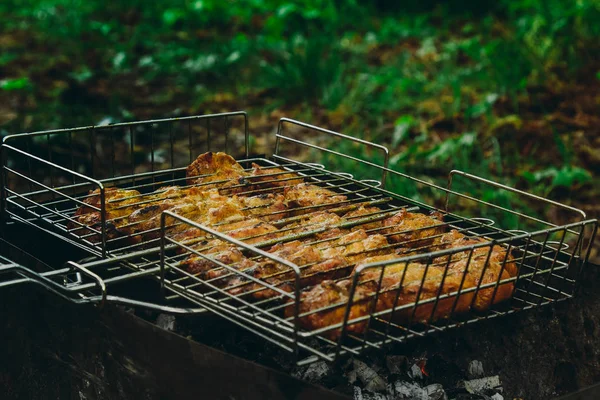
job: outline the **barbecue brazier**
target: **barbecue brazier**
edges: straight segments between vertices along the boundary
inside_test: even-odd
[[[432,334],[486,320],[486,326],[501,321],[494,318],[573,298],[598,225],[578,209],[536,196],[460,171],[450,171],[448,187],[444,188],[388,168],[388,150],[383,146],[289,119],[280,119],[272,155],[255,155],[245,112],[231,113],[11,135],[5,138],[2,148],[2,217],[29,226],[46,235],[58,238],[90,257],[78,261],[74,259],[63,267],[40,273],[13,266],[24,278],[3,283],[8,286],[31,279],[73,301],[105,305],[112,302],[177,315],[219,316],[290,354],[299,368],[323,360],[344,362],[350,358],[395,344],[402,345],[411,339],[422,340]],[[511,254],[519,272],[516,276],[469,288],[460,286],[456,292],[413,302],[353,319],[349,316],[354,301],[348,301],[343,322],[323,329],[307,330],[299,326],[300,265],[289,265],[294,289],[262,302],[229,293],[205,279],[190,275],[178,263],[191,253],[202,254],[181,241],[174,240],[164,233],[170,224],[187,224],[242,249],[245,253],[283,263],[264,250],[167,211],[154,241],[143,246],[121,242],[110,237],[110,221],[103,220],[95,227],[77,226],[74,215],[91,190],[99,190],[101,216],[106,203],[105,190],[110,187],[131,188],[148,193],[165,185],[186,185],[185,166],[203,151],[221,151],[239,153],[238,163],[247,168],[254,162],[266,168],[276,166],[295,173],[308,182],[344,194],[348,200],[330,207],[334,211],[363,204],[378,205],[382,216],[403,208],[418,212],[440,212],[448,229],[455,229],[472,237],[484,237],[490,242],[457,249],[425,251],[388,262],[375,263],[353,273],[351,293],[355,291],[364,270],[386,268],[393,264],[419,262],[429,267],[436,257],[450,258],[462,251],[471,256],[480,248],[500,246]],[[429,304],[434,311],[442,301],[486,290],[496,291],[505,284],[514,285],[515,289],[510,301],[495,304],[486,311],[459,313],[452,309],[448,319],[399,323],[392,317],[394,313],[414,310]],[[571,219],[569,223],[556,224],[532,213],[528,207],[516,209],[457,190],[456,187],[489,187],[524,201],[518,204],[538,203],[538,209],[556,209]],[[113,288],[144,278],[152,278],[158,282],[162,295],[161,301],[136,298],[130,295],[112,295]],[[371,157],[367,160],[323,146],[321,140],[330,138],[364,148]],[[436,194],[430,198],[442,199],[443,206],[437,207],[401,193],[408,187]],[[335,169],[355,163],[364,166],[351,174]],[[296,304],[295,313],[286,317],[281,311],[286,304]],[[360,323],[367,326],[360,334],[347,328]],[[268,282],[250,278],[251,283],[274,289]],[[342,333],[334,338],[327,334],[335,329]],[[314,232],[309,231],[302,237],[310,237]],[[459,180],[469,184],[457,186]],[[381,217],[375,213],[370,221]]]

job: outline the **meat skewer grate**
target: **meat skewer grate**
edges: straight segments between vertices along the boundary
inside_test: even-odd
[[[296,355],[299,365],[321,359],[332,361],[345,354],[354,354],[495,317],[571,298],[576,292],[578,278],[597,229],[595,220],[588,220],[580,210],[459,171],[451,171],[447,189],[388,168],[389,155],[386,147],[285,118],[279,124],[272,156],[250,156],[250,134],[245,112],[21,134],[6,137],[2,149],[2,217],[28,224],[73,243],[99,259],[69,264],[64,268],[28,277],[54,290],[64,275],[78,274],[79,281],[65,289],[71,300],[103,304],[108,301],[182,314],[216,313]],[[455,189],[459,178],[567,212],[574,222],[559,224]],[[107,287],[144,276],[158,279],[166,300],[176,305],[154,304],[109,295]],[[297,159],[298,147],[316,153],[320,162],[334,158],[363,165],[371,173],[361,177]],[[365,160],[307,140],[306,131],[364,147],[374,158]],[[446,207],[438,207],[389,189],[411,184],[438,192]],[[197,154],[218,149],[243,154],[236,161],[216,153]],[[501,227],[495,222],[498,216],[516,219],[520,224]],[[460,207],[466,202],[475,203],[476,216],[467,216]],[[187,152],[190,164],[179,160]],[[80,136],[88,139],[82,148]]]

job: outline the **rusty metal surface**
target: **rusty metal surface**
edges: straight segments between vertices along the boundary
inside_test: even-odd
[[[0,387],[6,399],[170,399],[345,399],[346,397],[292,377],[288,375],[222,352],[167,331],[117,307],[107,307],[102,313],[90,306],[76,306],[54,298],[38,290],[28,290],[26,297],[21,290],[12,288],[2,298],[0,309],[3,316],[0,353]]]

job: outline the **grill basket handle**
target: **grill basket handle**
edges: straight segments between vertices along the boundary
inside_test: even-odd
[[[506,185],[459,170],[453,170],[449,172],[448,181],[448,190],[446,193],[445,207],[448,211],[449,200],[449,196],[452,190],[453,177],[456,175],[500,189],[512,192],[531,199],[564,209],[581,215],[581,220],[585,220],[587,218],[586,213],[582,210],[559,202],[514,188]],[[472,200],[482,202],[484,201],[471,197],[466,197]],[[503,210],[515,213],[515,211],[505,209]],[[495,206],[488,203],[487,205]]]
[[[276,136],[276,140],[274,156],[278,158],[287,159],[280,154],[282,140],[288,141],[299,145],[311,148],[327,153],[358,162],[381,170],[381,176],[380,180],[382,189],[385,187],[387,171],[389,163],[389,150],[385,146],[362,139],[343,134],[303,122],[287,118],[281,118],[279,121]],[[365,160],[321,146],[287,136],[283,132],[285,124],[294,125],[340,139],[351,141],[365,146],[371,148],[375,149],[383,154],[384,160],[383,166],[367,160]]]
[[[0,281],[0,289],[21,284],[32,283],[39,285],[49,292],[57,296],[66,301],[77,304],[98,304],[100,309],[107,303],[122,305],[138,308],[143,308],[168,314],[190,315],[204,313],[207,309],[201,308],[175,307],[118,296],[108,295],[106,282],[99,276],[82,265],[74,262],[67,262],[70,268],[95,280],[94,285],[98,287],[101,291],[101,295],[96,295],[86,296],[83,292],[89,289],[89,285],[75,285],[68,287],[60,284],[50,279],[49,276],[59,275],[58,272],[68,273],[67,269],[58,270],[41,273],[36,272],[19,264],[13,263],[0,266],[0,275],[10,273],[17,273],[25,278],[4,281]]]

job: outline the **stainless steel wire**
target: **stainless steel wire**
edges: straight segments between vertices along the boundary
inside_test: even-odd
[[[0,209],[3,216],[19,220],[64,238],[105,259],[73,264],[40,275],[11,264],[0,272],[19,272],[21,279],[0,283],[0,287],[32,280],[68,298],[103,304],[110,301],[184,314],[215,313],[296,355],[300,366],[320,359],[332,361],[341,356],[383,346],[571,298],[576,292],[577,284],[597,230],[597,222],[577,209],[461,171],[451,171],[446,188],[389,168],[389,153],[386,147],[284,117],[278,125],[273,156],[250,157],[249,134],[246,113],[235,113],[21,134],[5,137],[2,149],[2,191]],[[241,219],[256,218],[274,230],[232,237],[234,230],[227,228],[234,220],[207,225],[203,219],[190,219],[166,209],[148,227],[136,230],[144,221],[129,221],[129,212],[184,198],[189,191],[215,189],[221,196],[242,198],[284,195],[302,182],[331,192],[324,202],[273,209],[274,202],[240,208]],[[186,166],[175,163],[177,149],[184,148],[191,162],[199,150],[229,149],[236,142],[230,131],[235,117],[242,117],[238,132],[243,132],[243,157],[238,159],[248,177],[236,183],[227,178],[210,181],[212,175],[186,176]],[[277,255],[275,247],[298,241],[309,248],[328,249],[349,233],[359,230],[369,237],[380,236],[389,244],[344,254],[358,260],[329,269],[311,271],[318,261],[297,264]],[[573,222],[558,224],[460,191],[454,182],[458,177],[571,213]],[[192,306],[179,308],[110,296],[106,285],[149,276],[159,281],[168,300],[185,298]],[[362,164],[375,172],[361,178],[320,165],[296,160],[297,150],[286,152],[290,145],[317,151],[323,164],[332,157]],[[353,143],[379,155],[381,163],[343,153],[292,135],[290,131],[307,132]],[[446,207],[436,207],[387,189],[397,182],[418,185],[440,193]],[[324,282],[344,292],[339,300],[302,310],[303,295]],[[388,221],[399,212],[422,214],[433,212],[444,217],[437,224],[411,228]],[[250,266],[222,261],[212,251],[211,239],[241,251]],[[78,173],[76,135],[87,134],[90,139],[89,159]],[[486,207],[526,222],[523,226],[501,227],[483,211]],[[470,218],[452,210],[452,199],[472,203],[482,214]],[[118,176],[119,135],[126,139],[129,173]],[[439,240],[451,230],[470,239],[469,244],[447,248]],[[64,291],[54,278],[76,271],[86,279]],[[194,256],[210,266],[211,275],[189,272],[184,262]],[[140,170],[136,150],[140,145],[150,149],[148,170]],[[59,164],[60,154],[52,150],[53,141],[69,148],[70,157]],[[107,195],[113,187],[137,191],[116,200]],[[418,264],[421,277],[409,285],[405,280],[410,267]],[[337,222],[319,223],[310,219],[320,213],[337,216]],[[46,140],[46,155],[36,154],[32,151],[34,140]],[[368,261],[372,254],[393,255],[394,259]],[[217,143],[218,121],[224,119],[224,137]],[[256,265],[275,265],[270,273],[257,273]],[[81,214],[98,215],[93,225],[79,218]],[[159,142],[169,143],[166,157],[156,150]],[[189,231],[196,234],[176,240],[172,232]],[[425,285],[435,271],[438,285],[431,289]],[[123,272],[105,279],[100,272],[107,269]],[[253,163],[259,164],[262,173],[252,177]],[[11,160],[18,156],[24,160],[17,167]],[[166,186],[177,186],[177,193],[171,194]],[[528,229],[529,224],[538,224],[543,229]],[[359,245],[360,238],[343,245]],[[331,317],[331,323],[313,323]],[[338,233],[322,237],[318,236],[334,230]],[[109,217],[109,211],[126,213]],[[487,307],[476,303],[487,298]],[[408,297],[407,286],[416,288]],[[346,215],[366,208],[354,217]],[[46,172],[35,174],[41,165]],[[389,271],[398,271],[391,280]]]

